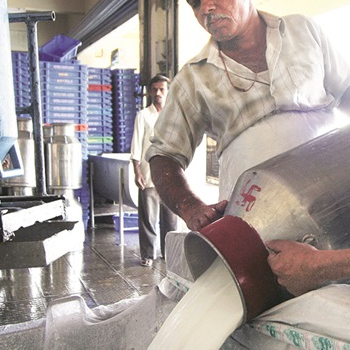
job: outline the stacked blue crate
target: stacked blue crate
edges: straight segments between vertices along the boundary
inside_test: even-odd
[[[46,62],[40,61],[40,72],[42,99],[43,122],[50,124],[56,122],[71,122],[75,124],[87,124],[87,110],[86,106],[87,102],[87,66],[68,62],[63,63],[53,62]]]
[[[141,107],[141,99],[140,94],[141,90],[140,81],[140,74],[135,73],[135,69],[116,69],[112,71],[113,101],[113,120],[114,128],[113,126],[114,136],[114,151],[118,153],[126,153],[130,152],[131,143],[134,127],[134,121],[137,113]]]
[[[30,82],[28,54],[27,52],[12,52],[12,62],[14,87],[15,97],[15,103],[16,107],[25,107],[31,105],[31,89]],[[21,115],[24,116],[30,117],[30,115]]]
[[[88,144],[89,153],[94,155],[104,153],[113,152],[113,146],[112,115],[111,69],[93,68],[89,67],[88,72],[88,128],[89,137]]]

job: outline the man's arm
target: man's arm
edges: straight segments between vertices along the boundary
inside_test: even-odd
[[[155,184],[157,191],[163,201],[171,210],[182,218],[186,223],[189,229],[193,230],[197,230],[222,217],[228,201],[222,201],[216,204],[210,205],[205,204],[199,197],[192,192],[188,183],[183,168],[174,160],[165,156],[155,156],[150,159],[150,164],[153,184]]]
[[[268,258],[268,262],[272,270],[277,277],[279,284],[285,286],[290,293],[296,296],[300,295],[309,291],[320,287],[331,282],[350,278],[350,249],[338,250],[318,250],[308,244],[284,240],[272,240],[265,243],[271,251]]]

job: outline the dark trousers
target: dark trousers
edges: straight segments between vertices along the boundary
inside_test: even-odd
[[[147,188],[143,190],[139,190],[138,212],[139,218],[139,241],[141,258],[147,258],[156,259],[156,248],[158,225],[159,224],[160,241],[161,249],[161,254],[165,256],[165,237],[168,232],[177,230],[177,216],[162,203],[155,188]]]

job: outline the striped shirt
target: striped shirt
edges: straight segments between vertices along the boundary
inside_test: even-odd
[[[330,111],[339,104],[342,96],[350,84],[350,68],[348,63],[333,49],[319,26],[311,20],[301,15],[292,15],[281,18],[266,13],[260,12],[267,25],[267,47],[266,54],[268,70],[259,74],[252,88],[247,92],[241,92],[234,89],[227,78],[223,64],[218,54],[218,46],[212,38],[199,54],[188,62],[177,75],[171,85],[165,106],[156,124],[154,136],[151,140],[152,144],[147,153],[147,160],[156,155],[167,155],[180,163],[184,169],[188,166],[196,149],[205,133],[217,141],[218,156],[241,134],[256,123],[267,117],[281,114],[281,118],[289,112],[297,116],[299,111],[303,114],[317,110],[324,112]],[[225,57],[227,68],[233,84],[241,88],[248,88],[256,75],[251,70],[229,58]]]

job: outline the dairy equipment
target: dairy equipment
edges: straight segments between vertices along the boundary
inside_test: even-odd
[[[61,195],[65,198],[66,208],[66,220],[73,220],[82,221],[82,209],[81,205],[74,195],[74,190],[82,187],[82,149],[81,144],[75,136],[75,124],[63,122],[61,123],[56,122],[51,125],[51,135],[46,138],[45,147],[47,183],[48,192],[57,195]],[[46,128],[46,133],[50,130]]]
[[[46,170],[47,186],[50,193],[56,193],[58,191],[72,190],[81,188],[82,184],[82,151],[81,144],[75,136],[75,127],[73,123],[52,123],[52,135],[48,137],[46,144]]]
[[[229,204],[226,209],[225,215],[239,216],[252,226],[264,240],[278,238],[295,240],[310,243],[319,249],[338,249],[350,246],[350,128],[346,127],[327,134],[290,151],[273,158],[247,171],[240,176],[232,194]]]
[[[245,319],[248,320],[275,304],[289,297],[287,293],[277,287],[266,261],[268,253],[262,242],[271,239],[287,239],[311,244],[320,249],[338,249],[350,247],[350,126],[327,134],[247,170],[239,178],[226,209],[224,218],[210,225],[199,232],[190,232],[185,241],[185,251],[193,277],[198,278],[214,260],[216,256],[220,256],[232,272],[246,306]],[[239,226],[243,223],[245,227],[243,233]]]
[[[3,180],[11,178],[15,196],[0,196],[0,268],[16,268],[40,266],[45,266],[70,251],[81,248],[85,238],[85,234],[82,221],[77,219],[73,221],[68,220],[66,204],[61,194],[53,195],[47,195],[43,154],[40,84],[36,25],[39,20],[55,20],[54,12],[42,13],[16,13],[8,16],[6,1],[0,0],[0,40],[1,48],[0,55],[1,59],[0,74],[3,87],[0,91],[0,141],[1,157],[0,176]],[[27,121],[19,119],[19,131],[18,133],[14,101],[14,92],[12,76],[11,48],[9,38],[9,22],[25,22],[27,26],[31,89],[31,106],[19,107],[16,114],[30,114],[32,118]],[[20,178],[23,173],[23,166],[20,151],[26,158],[26,165],[32,172],[28,171],[24,177]],[[2,166],[3,159],[8,158],[11,165],[6,172]],[[23,188],[35,188],[35,195],[29,195]],[[21,151],[19,144],[26,145]],[[22,187],[21,194],[17,191],[18,187]],[[32,149],[33,141],[35,152],[33,156]],[[35,177],[35,184],[32,177],[34,171]]]
[[[123,206],[126,205],[133,208],[137,208],[138,204],[138,189],[134,181],[134,173],[132,164],[130,160],[130,153],[106,153],[99,156],[89,155],[90,171],[90,183],[91,187],[90,192],[91,222],[92,228],[94,225],[94,198],[93,194],[95,193],[104,198],[115,201],[119,204],[120,236],[120,244],[124,244],[124,223]]]

